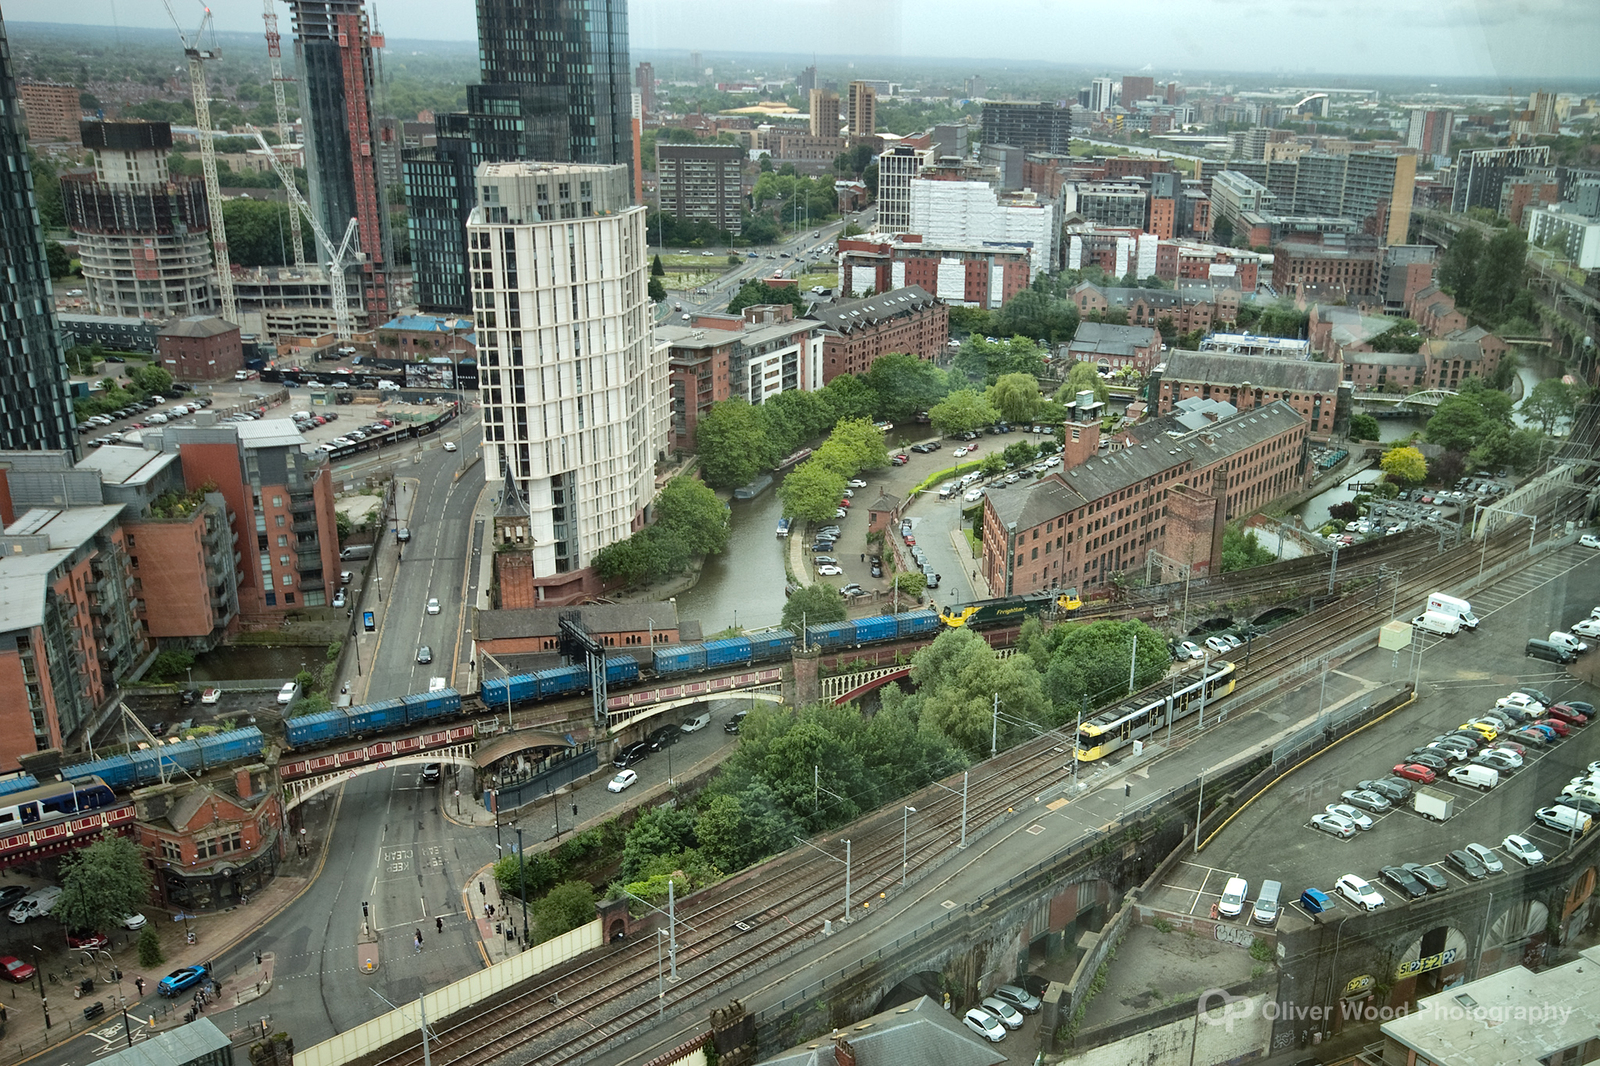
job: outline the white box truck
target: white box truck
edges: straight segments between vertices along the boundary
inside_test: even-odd
[[[1425,786],[1417,789],[1413,797],[1413,809],[1424,816],[1436,821],[1445,821],[1453,815],[1453,796],[1448,793]]]
[[[1461,629],[1461,622],[1455,615],[1430,610],[1411,620],[1412,628],[1452,638]]]
[[[1470,629],[1477,629],[1480,620],[1473,613],[1469,601],[1438,592],[1429,594],[1426,611],[1454,615],[1463,627]]]

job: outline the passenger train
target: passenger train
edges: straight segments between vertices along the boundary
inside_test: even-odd
[[[90,776],[78,779],[51,783],[0,797],[0,830],[35,824],[115,805],[117,801],[114,791],[99,777]]]
[[[1202,667],[1203,677],[1180,678],[1181,686],[1173,690],[1171,680],[1164,681],[1115,706],[1099,712],[1080,726],[1075,757],[1084,762],[1099,760],[1137,740],[1143,740],[1174,722],[1224,698],[1235,689],[1236,667],[1231,661],[1215,660]]]

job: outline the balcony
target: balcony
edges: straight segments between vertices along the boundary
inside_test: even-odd
[[[299,584],[299,588],[303,592],[315,591],[325,589],[326,585],[320,576],[312,577],[303,575]]]
[[[318,531],[318,524],[314,515],[306,518],[298,518],[291,524],[291,530],[295,533],[314,533]]]

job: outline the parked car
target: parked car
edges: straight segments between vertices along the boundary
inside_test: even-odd
[[[1361,877],[1353,874],[1347,874],[1340,877],[1336,883],[1335,890],[1353,904],[1368,911],[1375,910],[1384,905],[1385,901],[1382,895]]]
[[[12,956],[2,956],[0,960],[0,973],[8,980],[14,983],[24,983],[33,979],[35,975],[35,968],[30,964],[22,961]]]
[[[637,773],[631,769],[624,769],[616,774],[607,785],[608,792],[619,793],[635,784],[638,779]]]
[[[1393,866],[1385,866],[1380,869],[1380,875],[1387,881],[1399,889],[1409,898],[1413,899],[1423,897],[1427,892],[1427,888],[1417,877],[1403,867]]]
[[[1376,813],[1384,813],[1391,809],[1392,804],[1391,800],[1373,790],[1364,788],[1344,791],[1339,798],[1347,805]]]
[[[1359,789],[1377,793],[1391,803],[1403,802],[1409,798],[1413,790],[1410,784],[1402,780],[1394,778],[1364,780],[1357,783]]]
[[[1201,648],[1191,641],[1186,640],[1179,643],[1176,650],[1180,657],[1186,657],[1191,660],[1200,660],[1205,658],[1205,653]]]
[[[618,751],[613,760],[613,766],[617,769],[625,769],[647,758],[649,754],[649,746],[647,741],[639,741],[624,747]]]
[[[1448,881],[1439,870],[1431,865],[1416,863],[1405,863],[1402,868],[1413,875],[1427,887],[1430,892],[1444,891],[1448,886]]]
[[[1481,864],[1489,874],[1504,872],[1504,866],[1500,858],[1492,848],[1479,843],[1470,843],[1463,849]]]
[[[1448,852],[1446,859],[1466,877],[1472,880],[1481,880],[1486,876],[1487,870],[1473,856],[1463,849],[1458,849]]]
[[[1033,1014],[1038,1012],[1043,1004],[1040,998],[1020,987],[1014,985],[1004,984],[999,986],[993,991],[992,995],[1009,1003],[1026,1014]]]
[[[1449,761],[1445,756],[1425,751],[1412,753],[1407,761],[1414,765],[1419,765],[1440,774],[1449,768]]]
[[[1396,765],[1392,772],[1398,776],[1406,779],[1416,781],[1423,784],[1432,784],[1438,776],[1431,768],[1414,762]]]
[[[1315,828],[1344,839],[1348,839],[1356,834],[1357,828],[1354,822],[1337,814],[1327,813],[1319,813],[1312,816],[1311,825]]]
[[[1000,1020],[995,1016],[980,1008],[972,1008],[966,1012],[963,1021],[967,1028],[991,1042],[998,1042],[1004,1039],[1006,1031]]]
[[[1025,1016],[1016,1008],[1006,1001],[994,996],[989,996],[981,1001],[980,1007],[998,1019],[1007,1030],[1016,1030],[1021,1028],[1025,1020]]]
[[[1507,853],[1529,866],[1538,865],[1544,863],[1544,857],[1539,849],[1526,838],[1520,835],[1512,834],[1503,839],[1502,846]]]
[[[1348,804],[1330,804],[1325,808],[1327,813],[1347,819],[1359,829],[1364,831],[1372,829],[1374,824],[1373,819],[1368,815]]]

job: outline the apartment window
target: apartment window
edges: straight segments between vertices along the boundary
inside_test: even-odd
[[[174,841],[164,840],[161,843],[161,853],[164,860],[171,862],[182,862],[182,854],[180,845]]]
[[[281,514],[275,516],[275,524],[277,528],[285,528],[285,517]]]
[[[272,506],[280,508],[283,506],[282,496],[272,496]]]
[[[277,543],[279,547],[287,547],[287,535],[279,535],[277,539]]]

